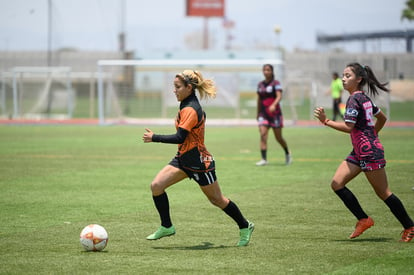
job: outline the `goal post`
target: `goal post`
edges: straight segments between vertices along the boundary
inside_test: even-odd
[[[218,90],[216,99],[203,102],[205,108],[212,108],[208,112],[209,116],[218,119],[227,119],[240,120],[248,118],[254,120],[256,116],[251,111],[256,108],[256,97],[257,83],[263,79],[262,70],[263,64],[273,64],[278,79],[283,83],[284,73],[284,65],[282,60],[278,59],[184,59],[180,60],[174,59],[156,59],[152,60],[101,60],[97,61],[98,73],[98,108],[99,124],[103,125],[120,120],[124,122],[133,121],[141,118],[164,119],[170,117],[173,108],[176,112],[177,102],[172,94],[173,88],[172,84],[175,75],[186,69],[200,70],[204,78],[212,78],[215,82]],[[117,114],[108,110],[108,97],[117,103]],[[109,89],[108,83],[102,78],[106,74],[111,74],[115,84],[110,86],[116,89]],[[138,110],[131,111],[131,107]],[[147,110],[144,113],[139,110]],[[288,101],[287,97],[284,101]]]

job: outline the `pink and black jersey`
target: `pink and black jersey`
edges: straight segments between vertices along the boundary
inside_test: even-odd
[[[276,91],[278,91],[282,92],[282,87],[279,81],[277,80],[272,80],[271,82],[267,83],[264,81],[259,82],[257,90],[257,93],[259,97],[259,116],[262,116],[268,119],[270,118],[274,118],[277,116],[281,116],[281,111],[280,104],[277,104],[277,105],[274,112],[269,112],[268,108],[274,101],[276,97]]]
[[[344,116],[345,122],[354,123],[355,125],[351,133],[351,139],[353,146],[354,152],[358,159],[368,161],[374,161],[383,160],[384,156],[384,150],[382,145],[375,130],[375,125],[374,116],[380,112],[380,110],[363,91],[359,91],[352,94],[348,99],[346,106],[346,112]]]

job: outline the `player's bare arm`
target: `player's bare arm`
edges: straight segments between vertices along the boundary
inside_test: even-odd
[[[375,130],[377,133],[382,129],[385,124],[387,120],[387,118],[385,114],[381,111],[374,117],[376,117]]]
[[[334,121],[327,119],[326,114],[323,107],[319,107],[314,110],[314,117],[318,119],[323,124],[336,130],[341,131],[346,133],[350,133],[353,129],[354,128],[354,124],[353,123],[345,122],[340,122]]]

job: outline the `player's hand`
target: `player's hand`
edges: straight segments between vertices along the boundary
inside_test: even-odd
[[[276,106],[272,105],[270,105],[268,109],[269,111],[269,112],[273,113],[276,109]]]
[[[317,107],[314,111],[314,117],[318,119],[319,121],[323,123],[326,119],[326,115],[323,107]]]
[[[145,132],[146,131],[143,136],[142,139],[144,142],[145,143],[153,142],[152,141],[152,137],[154,133],[149,129],[147,128],[145,128]]]

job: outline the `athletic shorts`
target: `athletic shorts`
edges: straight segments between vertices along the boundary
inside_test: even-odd
[[[275,117],[271,118],[264,116],[260,114],[257,121],[259,126],[264,126],[274,128],[282,128],[283,126],[283,116],[281,115],[276,115]]]
[[[383,158],[373,158],[369,159],[365,158],[363,159],[357,156],[353,150],[347,157],[345,160],[360,167],[363,172],[371,171],[380,169],[385,167],[386,165],[386,160]]]
[[[204,171],[195,171],[188,169],[185,168],[181,165],[178,157],[174,157],[168,164],[172,166],[178,168],[182,170],[187,174],[190,179],[194,179],[200,186],[206,186],[214,183],[217,179],[215,171],[215,166],[214,159],[211,163],[209,168],[212,170]]]

